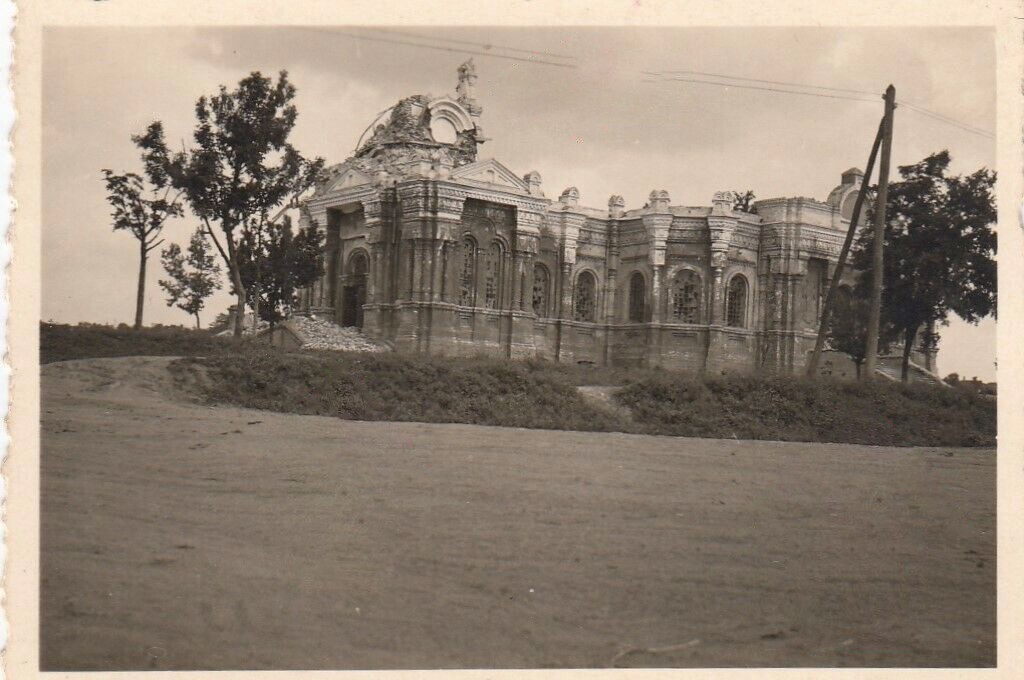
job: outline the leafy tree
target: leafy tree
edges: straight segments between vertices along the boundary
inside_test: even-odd
[[[737,211],[752,213],[754,212],[753,205],[755,198],[755,194],[752,190],[748,190],[745,192],[734,192],[735,197],[733,209]]]
[[[903,344],[902,379],[907,381],[910,355],[920,330],[931,325],[946,324],[950,311],[972,324],[996,311],[996,237],[993,230],[996,214],[993,192],[997,173],[984,168],[965,176],[948,176],[949,154],[945,149],[915,164],[899,167],[901,181],[890,184],[886,212],[882,319],[898,332]],[[873,264],[870,251],[871,229],[862,231],[860,246],[854,254],[855,265],[863,272],[861,284],[870,285]]]
[[[863,295],[867,290],[862,287],[859,294],[844,286],[837,290],[835,304],[827,330],[827,337],[830,349],[848,354],[855,364],[857,377],[861,378],[861,369],[865,360],[867,337],[867,324],[870,308],[869,299]],[[879,339],[880,351],[884,351],[892,339],[893,331],[890,326],[884,325],[880,328]]]
[[[149,253],[161,244],[160,234],[167,220],[184,214],[179,202],[180,190],[171,197],[172,183],[166,171],[166,157],[161,123],[157,122],[150,125],[144,135],[132,137],[133,142],[141,149],[145,178],[134,172],[119,174],[109,169],[102,169],[107,192],[107,200],[112,207],[112,226],[115,231],[124,230],[132,234],[139,242],[139,267],[134,328],[141,329],[143,319],[146,267]]]
[[[160,280],[160,286],[168,293],[167,306],[175,306],[195,318],[196,328],[200,328],[200,312],[204,307],[206,299],[221,286],[220,279],[221,270],[216,261],[216,256],[212,251],[204,230],[200,227],[192,235],[186,257],[177,244],[172,244],[162,251],[162,262],[170,280]]]
[[[278,223],[270,223],[246,230],[239,244],[238,255],[241,279],[249,294],[249,304],[257,317],[273,325],[285,318],[296,301],[296,291],[311,285],[324,274],[323,249],[323,236],[317,229],[315,224],[294,232],[290,217],[286,216]]]
[[[194,147],[170,156],[161,139],[153,141],[149,148],[166,159],[165,167],[175,186],[182,189],[192,210],[200,220],[226,264],[239,310],[247,306],[247,289],[241,275],[239,244],[245,230],[265,228],[269,221],[265,218],[271,211],[304,192],[322,174],[323,159],[307,160],[287,141],[298,115],[293,102],[296,91],[283,70],[276,83],[256,71],[242,79],[235,90],[229,91],[222,85],[216,95],[200,97],[195,106],[197,122],[193,133]],[[234,335],[241,337],[243,314],[235,315]]]

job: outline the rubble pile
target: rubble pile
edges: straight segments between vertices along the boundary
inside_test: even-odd
[[[365,337],[358,329],[350,327],[343,327],[329,320],[312,316],[294,316],[286,322],[289,327],[303,339],[303,349],[309,349],[364,352],[378,352],[389,351],[389,347]]]

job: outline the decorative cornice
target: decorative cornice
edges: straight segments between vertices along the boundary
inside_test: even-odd
[[[315,195],[304,200],[303,204],[311,210],[321,210],[332,207],[357,202],[365,202],[379,193],[379,188],[372,185],[364,185],[360,186],[349,187],[320,195]]]

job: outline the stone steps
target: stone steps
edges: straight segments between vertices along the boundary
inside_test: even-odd
[[[911,382],[927,384],[944,387],[949,386],[935,374],[910,361],[909,370],[909,381]],[[876,373],[896,382],[900,382],[902,370],[900,360],[895,361],[881,361],[876,368]]]

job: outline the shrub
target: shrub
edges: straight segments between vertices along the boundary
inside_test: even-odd
[[[185,377],[202,373],[204,379],[190,382],[207,401],[268,410],[364,420],[447,422],[532,428],[630,432],[680,436],[832,442],[884,445],[993,446],[996,432],[995,400],[968,390],[913,384],[843,382],[790,376],[723,375],[703,377],[657,369],[590,367],[536,360],[514,361],[482,357],[457,359],[380,353],[304,352],[290,353],[250,340],[239,342],[176,326],[136,330],[91,324],[74,325],[41,324],[41,361],[139,355],[173,355],[191,357],[171,365]],[[623,385],[615,399],[631,413],[631,419],[584,399],[576,385]]]
[[[837,442],[881,445],[994,446],[996,426],[994,402],[962,391],[920,384],[902,385],[878,381],[871,384],[808,379],[799,377],[719,376],[702,381],[698,377],[666,376],[631,381],[617,396],[620,402],[631,409],[635,420],[656,433],[687,436]]]
[[[624,430],[629,424],[606,411],[595,408],[582,397],[571,382],[545,375],[523,363],[479,358],[454,360],[375,353],[345,353],[331,352],[287,353],[270,348],[259,348],[236,354],[190,361],[206,367],[210,380],[204,396],[211,401],[253,408],[364,420],[447,422],[548,429],[597,430]]]

